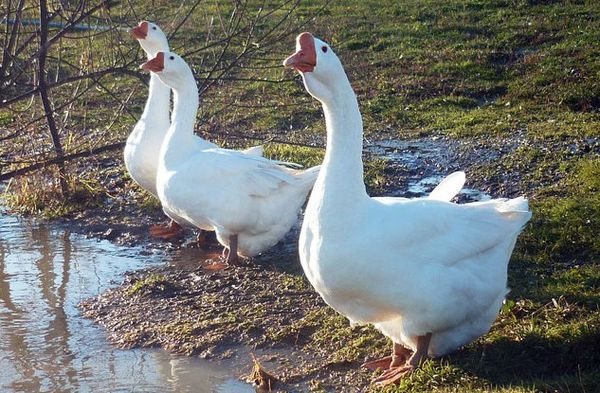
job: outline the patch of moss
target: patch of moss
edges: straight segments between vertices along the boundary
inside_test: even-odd
[[[387,185],[387,178],[385,172],[387,165],[387,160],[380,158],[376,158],[374,159],[366,160],[364,164],[364,178],[367,188],[368,192],[375,194],[380,193]]]
[[[163,292],[172,288],[173,284],[169,282],[165,276],[160,274],[155,274],[153,273],[142,279],[136,281],[125,290],[125,294],[128,296],[137,296],[149,293],[158,292]]]

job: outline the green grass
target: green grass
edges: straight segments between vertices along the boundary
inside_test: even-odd
[[[313,32],[332,44],[340,56],[361,100],[367,134],[390,126],[400,135],[439,133],[459,136],[480,135],[499,135],[519,129],[527,129],[533,134],[543,137],[594,135],[599,132],[600,63],[597,59],[600,52],[597,12],[593,2],[547,2],[536,4],[520,1],[448,1],[442,5],[434,1],[423,0],[399,3],[394,1],[341,2],[332,4],[329,14],[315,22]],[[288,89],[277,85],[264,87],[263,93],[278,101]],[[305,111],[307,105],[301,105],[298,96],[296,113]],[[262,112],[268,118],[276,118],[279,114]],[[293,45],[289,42],[287,52],[293,51]],[[281,71],[273,70],[270,75],[276,76]],[[550,128],[545,125],[550,120],[554,120]]]
[[[273,143],[270,143],[265,146],[265,156],[277,160],[295,163],[299,164],[306,168],[321,164],[325,151],[322,149],[307,147]]]
[[[561,264],[596,264],[600,262],[600,238],[595,234],[600,233],[600,159],[582,159],[575,162],[563,162],[558,170],[564,172],[564,180],[539,191],[542,197],[533,202],[534,217],[523,238],[529,253],[538,259],[552,265]]]

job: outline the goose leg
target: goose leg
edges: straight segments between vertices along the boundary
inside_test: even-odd
[[[230,236],[229,241],[230,241],[226,261],[227,264],[232,265],[239,265],[239,261],[237,253],[238,240],[238,236],[239,235],[235,234]]]
[[[360,366],[374,371],[380,369],[384,370],[402,365],[405,363],[411,354],[411,351],[399,344],[393,342],[393,349],[392,354],[388,356],[363,363],[363,364]]]
[[[198,229],[196,238],[196,242],[198,245],[199,246],[203,246],[207,244],[208,240],[206,231],[205,231]]]
[[[172,240],[179,237],[183,234],[183,228],[179,224],[172,220],[168,225],[154,225],[150,227],[149,231],[151,236],[159,238],[165,240]]]
[[[238,235],[231,235],[229,238],[229,247],[224,247],[222,251],[221,258],[225,259],[225,263],[221,262],[216,262],[209,265],[204,269],[213,271],[225,269],[229,266],[234,265],[239,265],[239,261],[237,251]]]
[[[197,233],[196,240],[197,244],[201,247],[206,246],[210,246],[216,243],[217,243],[216,234],[214,231],[212,231],[197,229]]]
[[[421,363],[427,356],[432,333],[428,333],[427,335],[417,337],[417,348],[413,355],[403,364],[395,367],[391,367],[379,377],[375,378],[372,382],[381,387],[390,385],[396,383],[419,367]]]

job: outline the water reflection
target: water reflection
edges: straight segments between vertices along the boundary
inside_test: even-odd
[[[165,262],[164,255],[139,256],[138,250],[119,248],[109,243],[86,239],[60,228],[52,228],[0,214],[0,391],[5,392],[132,392],[254,392],[252,388],[230,377],[239,374],[241,370],[193,358],[176,357],[159,350],[118,350],[106,343],[104,331],[81,317],[76,306],[81,300],[99,293],[120,280],[125,271]],[[184,252],[177,263],[187,264]]]

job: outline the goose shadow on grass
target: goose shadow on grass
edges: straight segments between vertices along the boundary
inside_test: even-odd
[[[575,336],[551,339],[536,333],[532,333],[517,341],[506,338],[501,338],[490,344],[483,344],[461,350],[446,358],[442,358],[468,373],[489,381],[493,386],[504,387],[521,387],[537,391],[560,392],[564,391],[575,392],[592,392],[600,390],[600,327],[596,326],[579,332]]]
[[[600,290],[600,273],[593,265],[574,268],[541,267],[515,260],[510,268],[509,285],[513,289],[492,331],[473,344],[440,360],[451,364],[498,387],[522,387],[528,391],[555,392],[600,392]]]

